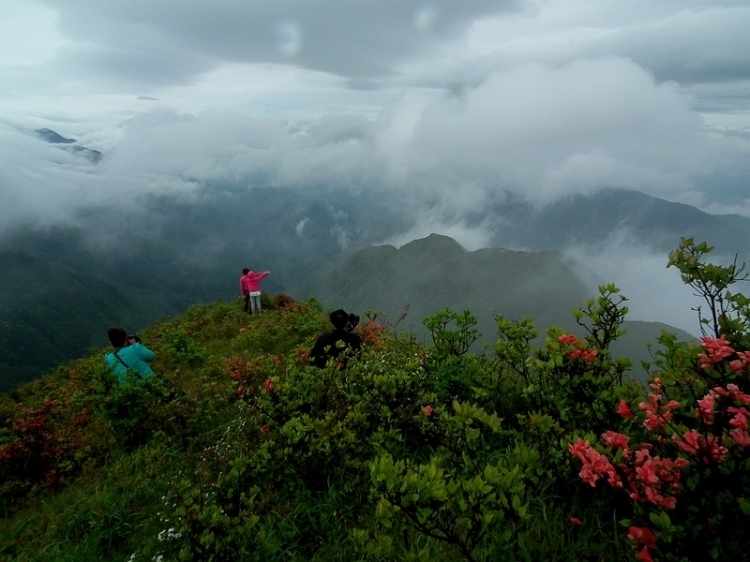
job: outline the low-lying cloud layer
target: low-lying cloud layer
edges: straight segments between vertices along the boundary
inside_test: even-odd
[[[193,115],[161,106],[123,118],[115,127],[80,135],[78,143],[103,152],[104,160],[96,166],[42,142],[30,129],[3,126],[2,166],[5,188],[0,195],[4,222],[32,217],[52,220],[79,205],[151,192],[176,191],[190,193],[196,185],[220,182],[251,186],[289,186],[304,190],[313,186],[400,191],[416,207],[438,207],[448,216],[461,216],[484,207],[486,196],[508,191],[545,205],[569,194],[594,192],[604,187],[630,188],[661,197],[700,202],[711,195],[699,182],[716,167],[732,163],[741,170],[744,153],[704,128],[700,115],[691,108],[691,99],[674,83],[659,83],[639,66],[625,58],[580,59],[555,69],[535,63],[491,74],[479,85],[456,94],[431,90],[405,93],[385,106],[375,119],[349,112],[331,113],[290,122],[278,117],[265,117],[243,112],[207,110]],[[76,127],[57,122],[58,133],[74,137]],[[40,193],[57,203],[50,207],[41,200]]]

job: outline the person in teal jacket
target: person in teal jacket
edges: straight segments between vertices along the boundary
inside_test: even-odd
[[[134,371],[139,378],[147,378],[155,375],[149,364],[155,359],[155,354],[139,342],[137,336],[130,334],[120,327],[108,328],[108,337],[115,351],[105,355],[105,360],[107,364],[117,376],[121,384],[126,381],[128,369]]]

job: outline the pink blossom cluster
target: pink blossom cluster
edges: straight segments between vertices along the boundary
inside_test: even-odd
[[[568,357],[572,359],[581,359],[588,363],[592,363],[598,354],[597,350],[587,349],[583,350],[579,349],[574,349],[568,353]]]
[[[745,406],[750,405],[750,395],[745,393],[735,384],[730,383],[724,387],[718,386],[709,391],[705,396],[697,401],[697,409],[695,416],[699,418],[708,426],[713,426],[718,412],[731,416],[728,423],[731,428],[729,432],[729,439],[738,446],[743,448],[750,446],[750,437],[748,419],[750,412]],[[727,448],[721,445],[717,438],[712,436],[704,437],[694,430],[683,435],[678,443],[681,449],[692,454],[700,454],[705,462],[717,462],[723,460],[728,452]],[[722,405],[726,405],[723,411]]]
[[[573,345],[574,349],[570,350],[567,354],[569,358],[573,360],[580,359],[588,363],[592,363],[598,355],[598,351],[594,349],[588,349],[586,343],[575,336],[568,334],[564,334],[559,336],[557,341],[562,344]]]
[[[698,355],[702,369],[707,369],[720,362],[736,352],[728,343],[723,335],[719,338],[709,337],[705,337],[701,338],[701,345],[707,352]]]
[[[692,455],[699,455],[704,463],[720,462],[724,460],[729,450],[720,444],[720,439],[713,435],[705,436],[693,429],[683,434],[682,436],[674,435],[673,439],[677,444],[680,449]]]
[[[651,445],[646,444],[633,451],[629,446],[629,437],[618,432],[607,431],[602,436],[604,443],[611,448],[622,450],[622,461],[615,466],[607,456],[595,450],[588,442],[580,438],[574,443],[569,445],[569,452],[582,462],[581,479],[593,486],[601,478],[606,477],[609,484],[614,487],[626,491],[634,501],[645,501],[666,509],[673,509],[676,504],[675,494],[679,493],[680,470],[689,464],[686,459],[664,459],[658,456],[651,456]]]
[[[582,479],[593,487],[599,479],[606,476],[610,485],[617,488],[622,488],[623,484],[614,466],[606,455],[601,454],[592,447],[588,441],[579,438],[576,442],[569,445],[569,452],[581,461],[583,465],[579,475]]]
[[[725,381],[733,376],[740,385],[747,384],[750,371],[750,351],[737,351],[723,337],[705,337],[700,340],[704,351],[698,355],[700,369],[714,369],[707,381],[718,373],[725,382],[710,389],[702,396],[691,391],[696,398],[691,404],[670,399],[666,385],[657,377],[650,384],[650,390],[646,397],[638,406],[641,416],[636,416],[626,400],[620,400],[617,409],[618,414],[628,420],[641,420],[645,430],[657,433],[650,443],[632,445],[627,435],[611,431],[602,434],[602,442],[610,451],[606,453],[597,452],[587,441],[580,439],[569,445],[569,452],[582,462],[580,478],[594,487],[599,479],[606,479],[614,487],[623,490],[633,501],[646,503],[667,510],[674,509],[681,490],[681,478],[685,468],[691,465],[714,464],[731,460],[730,455],[742,449],[745,456],[750,450],[750,395],[737,385]],[[628,537],[636,551],[635,558],[651,562],[652,556],[650,549],[656,548],[656,535],[646,527],[630,527]],[[677,447],[679,457],[673,459],[656,456],[654,447],[669,442],[669,438]],[[692,429],[690,419],[696,419],[701,423],[697,429]],[[575,343],[567,336],[561,336],[560,343]],[[673,384],[694,385],[689,381],[675,380]]]
[[[639,408],[646,413],[646,418],[642,424],[647,430],[664,429],[667,423],[671,422],[673,418],[673,412],[680,408],[680,403],[674,400],[664,402],[663,385],[660,379],[656,378],[650,385],[653,391],[647,395],[647,400],[639,404]],[[623,406],[621,402],[618,412],[627,408],[627,405]],[[629,416],[623,415],[632,419],[632,411]]]

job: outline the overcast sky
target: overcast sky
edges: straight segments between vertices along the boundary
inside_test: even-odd
[[[216,179],[249,184],[261,176],[270,184],[297,187],[320,184],[358,189],[366,185],[402,190],[414,201],[428,199],[454,209],[458,215],[481,207],[487,195],[505,189],[546,205],[569,193],[590,192],[606,186],[631,188],[714,212],[737,212],[750,216],[750,6],[747,1],[635,0],[111,0],[0,0],[0,220],[5,227],[23,220],[52,221],[72,217],[80,206],[144,192],[189,192]],[[32,131],[47,127],[105,155],[97,165],[39,140]]]

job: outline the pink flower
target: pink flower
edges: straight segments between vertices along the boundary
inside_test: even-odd
[[[606,431],[602,436],[604,441],[606,445],[611,447],[624,449],[628,449],[629,437],[623,434],[610,431]]]
[[[569,520],[570,524],[576,526],[581,526],[583,525],[582,521],[578,518],[574,517],[571,517]]]
[[[261,427],[261,432],[264,433],[268,433],[270,430],[270,426],[267,424]]]
[[[647,402],[642,402],[639,404],[639,408],[646,412],[647,417],[643,424],[646,429],[650,430],[659,429],[663,429],[668,421],[671,421],[672,417],[671,411],[661,412],[661,394],[656,394],[650,393],[647,397]],[[655,380],[659,383],[659,378]]]
[[[727,409],[728,413],[735,414],[729,422],[729,425],[734,428],[738,428],[744,430],[748,430],[748,411],[744,408],[728,407]]]
[[[733,401],[738,401],[744,404],[750,404],[750,396],[742,392],[736,384],[729,383],[725,388],[718,386],[713,389],[713,392],[718,395],[728,398]]]
[[[701,446],[701,436],[696,430],[692,430],[684,434],[683,434],[681,438],[675,435],[674,439],[680,449],[690,454],[694,454],[698,452]]]
[[[648,547],[644,547],[634,555],[637,559],[641,560],[644,562],[653,562],[653,560],[649,553]]]
[[[578,476],[587,483],[594,487],[597,481],[604,476],[607,476],[608,483],[614,487],[621,488],[622,484],[621,480],[614,467],[606,456],[593,449],[588,442],[579,438],[576,442],[569,445],[569,452],[578,458],[582,463],[582,468]]]
[[[265,380],[264,387],[265,391],[270,393],[273,389],[274,385],[270,378],[269,378]]]
[[[741,447],[750,447],[750,436],[747,430],[736,428],[730,431],[730,436],[735,444]]]
[[[735,373],[737,373],[747,368],[750,364],[750,351],[738,351],[737,353],[738,359],[730,362],[730,366]]]
[[[237,390],[236,391],[239,396],[242,396],[244,392],[245,387],[241,385],[237,388]]]
[[[242,377],[240,373],[233,372],[230,376],[233,379],[231,380],[237,381],[241,380]]]
[[[575,344],[577,340],[575,336],[567,334],[562,335],[558,337],[558,342],[564,344]]]
[[[648,527],[643,527],[631,526],[627,535],[628,539],[647,548],[656,548],[656,536]]]
[[[618,403],[617,413],[624,418],[629,419],[634,419],[634,415],[626,401],[623,399]]]
[[[423,407],[422,410],[425,416],[431,416],[433,412],[434,411],[432,406],[431,405],[427,405]]]
[[[676,436],[673,437],[680,449],[691,454],[700,454],[702,460],[706,463],[723,461],[728,453],[728,449],[720,444],[717,438],[711,435],[706,438],[695,430],[686,433],[680,438]]]
[[[717,436],[709,436],[706,440],[708,451],[707,455],[705,455],[707,461],[709,458],[711,461],[718,462],[722,462],[725,458],[728,453],[728,449],[725,447],[720,445]]]
[[[591,350],[585,350],[581,352],[581,356],[583,360],[589,363],[593,362],[598,354],[598,350],[589,349]]]
[[[742,371],[746,367],[746,363],[738,359],[736,360],[730,361],[729,365],[733,372],[738,373]]]
[[[583,454],[584,455],[586,450],[590,445],[588,441],[584,441],[582,438],[578,438],[576,442],[569,444],[569,452],[573,455],[580,458]]]
[[[698,408],[698,412],[696,412],[696,417],[700,417],[708,425],[712,425],[714,420],[714,409],[716,392],[710,390],[703,398],[697,401]]]
[[[706,337],[701,338],[701,346],[707,351],[707,355],[703,354],[699,356],[703,365],[706,364],[710,365],[715,364],[730,356],[734,353],[734,349],[730,346],[723,335],[720,338]]]

